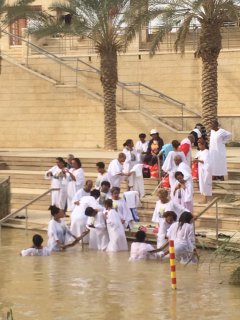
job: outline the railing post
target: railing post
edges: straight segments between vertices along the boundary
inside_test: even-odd
[[[78,59],[77,57],[76,66],[76,87],[78,84]]]
[[[28,227],[28,207],[26,207],[25,210],[25,230],[27,233]]]
[[[218,213],[218,201],[216,201],[216,239],[218,242],[218,218],[219,220]]]
[[[61,78],[62,74],[60,73],[62,73],[61,66],[61,62],[59,65],[59,84],[61,84]]]
[[[124,86],[122,86],[122,107],[124,110]]]
[[[183,132],[184,125],[183,112],[184,112],[183,109],[183,103],[181,106],[181,114],[182,122],[181,120],[182,124],[182,130]]]
[[[138,90],[139,96],[138,94],[139,99],[138,100],[138,109],[141,110],[141,84],[140,83],[138,84],[139,88]]]

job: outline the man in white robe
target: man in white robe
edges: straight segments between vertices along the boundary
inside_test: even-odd
[[[120,186],[122,179],[123,176],[127,176],[127,174],[124,174],[123,171],[123,165],[126,159],[126,155],[123,153],[119,153],[118,158],[111,161],[108,167],[108,180],[110,183],[112,188],[113,187],[120,187]]]
[[[179,204],[185,207],[188,211],[193,212],[193,183],[192,179],[185,179],[185,178],[182,172],[178,171],[175,174],[176,182],[173,188],[173,190],[171,196],[172,199]]]
[[[210,143],[209,147],[210,159],[212,171],[212,175],[214,180],[221,179],[219,180],[224,180],[224,176],[228,175],[227,174],[226,148],[225,146],[226,142],[230,139],[231,135],[231,133],[221,128],[219,128],[219,123],[215,120],[212,124],[212,129],[210,135]]]

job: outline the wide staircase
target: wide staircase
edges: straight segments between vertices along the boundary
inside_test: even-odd
[[[44,172],[54,165],[55,161],[55,156],[39,156],[33,155],[29,156],[23,155],[7,155],[2,154],[0,157],[0,177],[6,177],[10,175],[12,192],[11,203],[12,212],[27,204],[30,201],[47,191],[50,187],[50,181],[44,179]],[[229,175],[227,181],[214,183],[213,198],[219,197],[220,199],[217,203],[219,230],[229,231],[240,230],[240,163],[237,158],[231,157],[228,161],[228,171]],[[48,221],[50,216],[47,210],[50,203],[50,193],[28,207],[28,227],[32,229],[42,230],[46,230]],[[151,224],[151,219],[157,198],[154,191],[158,184],[158,181],[153,179],[145,179],[145,187],[146,195],[142,200],[142,205],[138,210],[142,224]],[[113,156],[106,155],[106,157],[92,156],[81,157],[82,165],[85,172],[86,178],[95,181],[96,175],[96,162],[103,161],[107,166]],[[207,229],[214,231],[216,227],[216,202],[196,221],[196,227],[198,230]],[[195,183],[194,204],[194,214],[197,215],[205,209],[206,205],[197,203],[201,200],[197,185]],[[12,227],[25,228],[25,219],[17,219],[13,217],[4,223],[5,226]],[[21,212],[17,212],[17,217],[25,216],[25,209]],[[126,184],[122,183],[122,191],[126,190]]]

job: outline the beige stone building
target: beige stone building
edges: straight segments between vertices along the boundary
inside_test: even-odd
[[[0,83],[0,147],[5,148],[25,147],[30,148],[71,148],[89,147],[94,148],[103,147],[103,113],[102,90],[99,78],[99,59],[90,40],[78,37],[63,37],[59,35],[38,40],[28,36],[26,31],[27,21],[21,20],[2,33],[1,44],[2,57]],[[141,33],[130,46],[127,52],[118,56],[119,76],[119,83],[117,91],[117,104],[118,144],[120,149],[125,138],[137,139],[140,132],[149,132],[151,128],[156,127],[166,142],[170,142],[174,138],[182,138],[193,128],[194,124],[201,121],[201,60],[195,59],[193,54],[197,43],[198,31],[196,30],[190,34],[186,53],[183,57],[173,52],[173,45],[175,33],[169,34],[154,57],[149,58],[148,47],[151,34]],[[235,27],[223,28],[223,47],[219,59],[219,117],[221,125],[233,133],[233,140],[240,141],[240,134],[238,128],[240,124],[240,93],[239,89],[240,77],[240,29]],[[47,8],[48,1],[35,1],[36,11]]]

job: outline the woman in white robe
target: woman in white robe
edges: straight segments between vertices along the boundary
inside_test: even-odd
[[[48,247],[50,251],[60,251],[64,249],[66,244],[70,239],[72,236],[74,239],[78,239],[77,238],[69,229],[62,218],[64,217],[64,211],[55,206],[50,206],[51,214],[53,218],[50,221],[48,225]]]
[[[123,172],[127,175],[129,175],[128,178],[128,183],[129,191],[133,186],[133,175],[130,175],[129,174],[134,166],[134,165],[138,163],[138,155],[135,149],[134,150],[134,145],[133,140],[129,139],[123,144],[124,147],[122,152],[127,156],[123,165]]]
[[[224,176],[228,175],[227,174],[226,148],[225,146],[226,142],[230,139],[231,135],[231,133],[221,128],[219,128],[219,124],[217,121],[213,121],[212,125],[212,129],[210,135],[210,139],[209,150],[212,173],[213,179],[217,179],[224,180]]]
[[[105,201],[105,208],[106,208],[104,212],[106,219],[107,228],[109,236],[109,242],[106,251],[111,252],[124,251],[128,251],[128,247],[124,228],[121,220],[119,215],[116,211],[116,210],[112,208],[112,201],[113,200],[109,199]]]
[[[112,195],[113,207],[117,212],[121,220],[124,227],[124,228],[128,228],[131,229],[132,227],[133,220],[134,220],[130,209],[129,209],[125,200],[124,199],[120,199],[119,194],[120,196],[120,188],[114,187],[111,191]]]
[[[173,223],[169,229],[168,228],[167,236],[169,240],[174,240],[175,256],[176,260],[182,263],[196,262],[196,258],[194,254],[196,250],[195,240],[195,236],[193,224],[192,225],[193,218],[192,214],[189,212],[184,212],[181,216],[178,222]]]
[[[174,160],[177,155],[181,156],[182,161],[185,162],[186,162],[186,158],[183,151],[178,151],[178,148],[180,145],[179,141],[175,140],[172,141],[173,151],[172,151],[169,152],[163,164],[162,169],[165,172],[169,174],[169,180],[170,186],[172,189],[176,181],[175,177],[175,173],[177,170],[177,166]]]
[[[197,161],[198,163],[199,186],[199,190],[202,195],[203,195],[203,199],[202,203],[207,203],[208,199],[207,197],[212,196],[212,173],[210,161],[210,155],[209,151],[203,143],[198,143],[199,151],[196,155],[196,159],[193,161]]]
[[[67,192],[66,167],[66,163],[63,158],[57,156],[56,161],[56,165],[49,169],[45,174],[45,179],[50,179],[51,181],[51,188],[55,188],[60,189],[56,191],[52,191],[51,196],[51,205],[54,205],[58,207],[63,210],[67,209],[66,208],[67,200]]]
[[[81,167],[81,163],[80,159],[76,158],[75,158],[73,159],[72,160],[72,165],[73,167],[68,170],[66,174],[66,178],[68,182],[67,188],[68,200],[67,198],[68,207],[68,211],[72,211],[74,207],[73,202],[73,198],[77,191],[84,187],[85,179],[84,171]]]
[[[155,249],[152,245],[145,243],[146,233],[143,231],[141,230],[137,232],[135,236],[136,240],[131,245],[129,261],[140,260],[148,260],[152,259],[156,260],[158,256],[156,253],[151,253],[149,252],[155,250]]]

